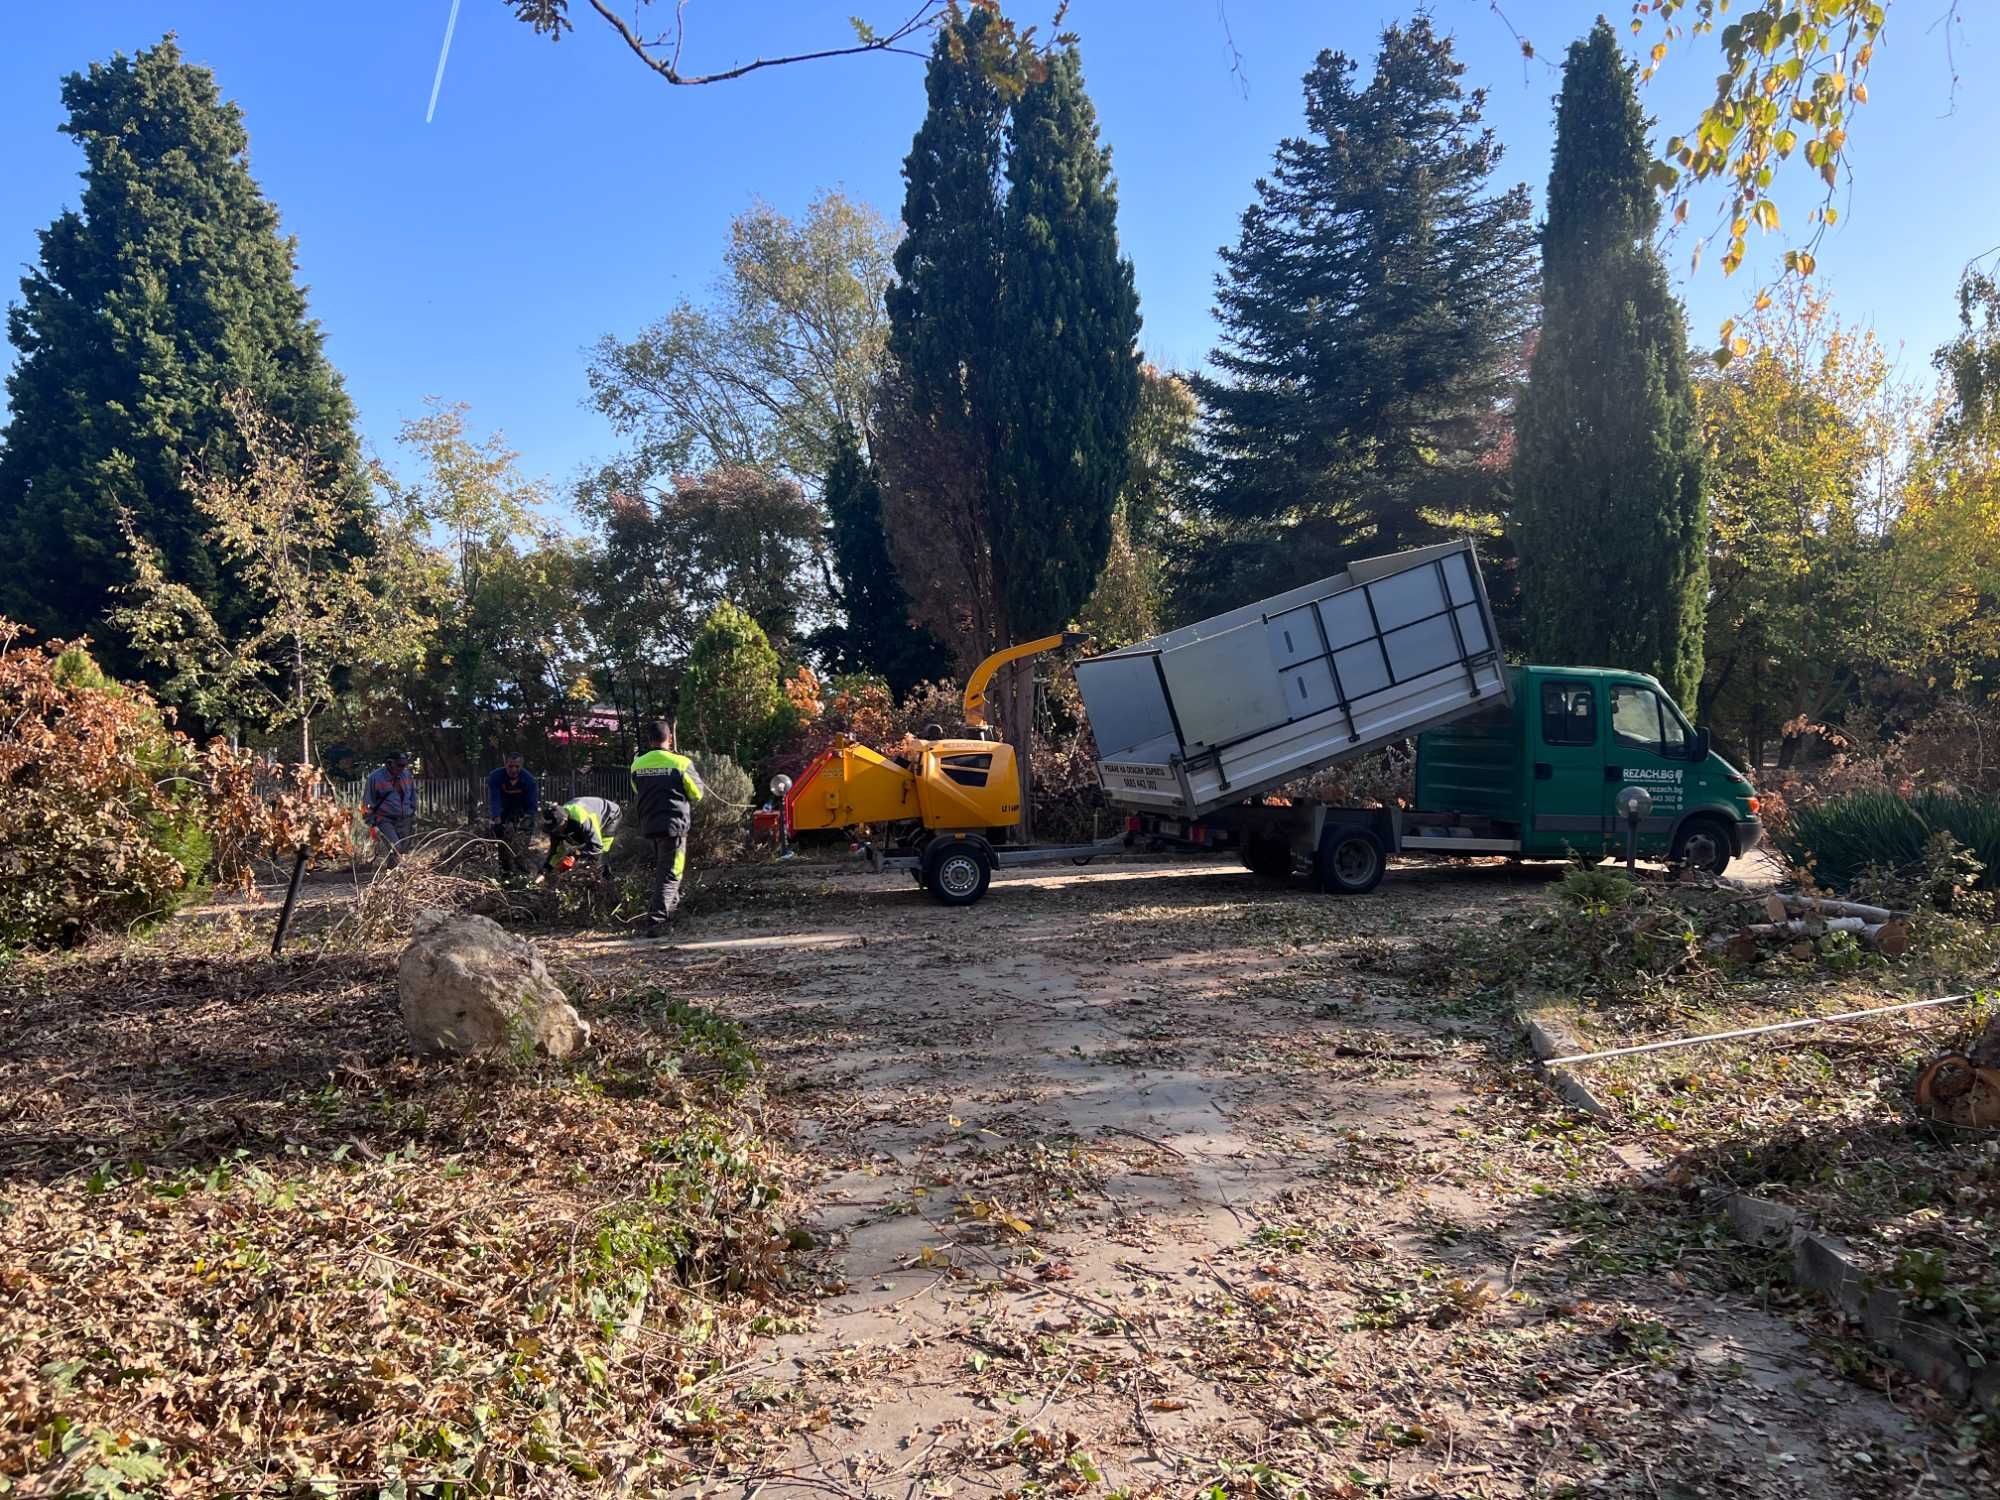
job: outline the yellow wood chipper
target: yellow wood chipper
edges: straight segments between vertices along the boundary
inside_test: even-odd
[[[1086,639],[1079,633],[1065,631],[1003,650],[986,658],[968,680],[963,699],[965,736],[922,738],[907,754],[888,756],[843,735],[808,765],[785,795],[785,817],[791,831],[885,829],[889,842],[886,848],[871,842],[862,848],[874,868],[907,869],[940,903],[967,906],[985,894],[995,867],[1063,859],[1082,860],[1122,847],[1123,837],[1096,844],[1058,847],[1007,845],[1004,837],[1022,822],[1022,785],[1014,747],[992,736],[986,716],[987,692],[997,671],[1012,663]]]

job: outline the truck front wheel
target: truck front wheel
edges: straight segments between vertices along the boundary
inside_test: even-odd
[[[1382,841],[1372,830],[1361,827],[1336,828],[1327,830],[1322,839],[1315,863],[1319,882],[1326,891],[1337,894],[1363,894],[1374,889],[1380,882],[1386,870],[1386,855]]]
[[[926,887],[934,898],[948,906],[972,905],[984,895],[990,883],[991,871],[987,863],[976,850],[965,846],[941,846],[926,863]]]
[[[1724,874],[1734,855],[1733,841],[1730,832],[1718,819],[1699,816],[1687,822],[1675,836],[1670,857],[1671,865],[1697,869],[1718,877]]]

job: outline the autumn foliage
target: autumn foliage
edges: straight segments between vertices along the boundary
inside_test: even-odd
[[[206,880],[247,879],[252,859],[305,842],[329,851],[346,833],[347,820],[318,789],[310,768],[282,773],[219,741],[203,749],[170,728],[149,696],[107,680],[80,646],[28,644],[22,627],[0,618],[0,894],[0,948],[76,942],[91,931],[136,925],[165,916]]]

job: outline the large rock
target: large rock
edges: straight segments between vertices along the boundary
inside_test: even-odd
[[[431,911],[418,917],[413,938],[399,959],[398,978],[402,1014],[413,1039],[426,1048],[471,1056],[518,1056],[533,1049],[555,1058],[564,1058],[588,1043],[589,1027],[572,1007],[531,942],[508,932],[487,917]]]

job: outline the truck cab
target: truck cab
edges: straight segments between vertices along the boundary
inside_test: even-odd
[[[1527,857],[1600,856],[1625,852],[1629,826],[1616,807],[1621,789],[1640,786],[1651,796],[1650,810],[1638,825],[1638,853],[1719,873],[1763,837],[1758,802],[1748,778],[1711,749],[1707,731],[1691,727],[1669,693],[1651,676],[1620,670],[1529,665],[1510,667],[1511,702],[1419,736],[1414,791],[1418,812],[1405,816],[1404,848],[1445,852],[1470,828],[1490,835],[1479,841],[1489,848],[1515,846]],[[1426,836],[1429,821],[1436,820],[1438,835]]]

